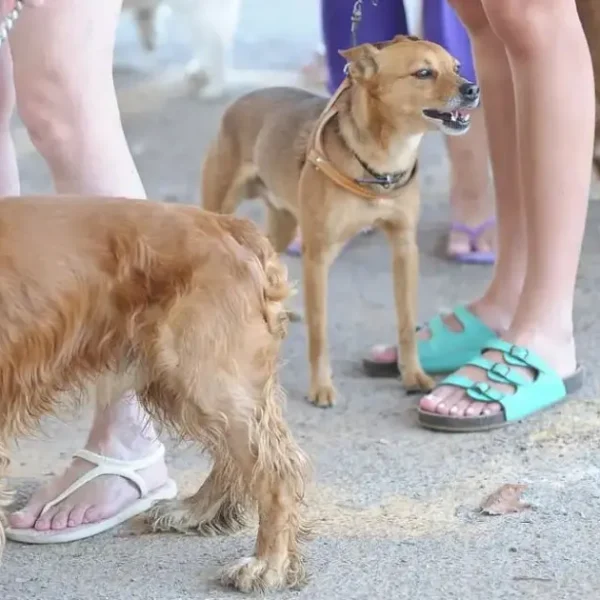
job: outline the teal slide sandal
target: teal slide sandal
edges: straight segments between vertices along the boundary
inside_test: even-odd
[[[491,361],[481,356],[466,361],[465,365],[471,365],[485,370],[489,382],[475,382],[463,375],[453,374],[440,382],[439,386],[452,386],[465,390],[466,394],[474,401],[497,403],[502,406],[502,410],[496,414],[471,417],[458,417],[442,415],[419,409],[419,423],[426,428],[451,432],[476,432],[498,428],[521,420],[535,413],[553,406],[565,400],[568,395],[580,389],[583,384],[583,369],[579,366],[572,375],[563,379],[542,359],[533,352],[525,348],[511,344],[497,338],[486,343],[480,353],[490,350],[496,350],[502,352],[505,363]],[[503,393],[494,388],[490,382],[509,384],[514,388],[512,392]],[[511,367],[524,367],[533,370],[535,374],[532,381]]]
[[[419,340],[418,345],[419,356],[423,370],[429,374],[446,373],[452,372],[463,366],[467,361],[480,352],[485,343],[498,336],[467,308],[463,306],[456,306],[453,313],[462,325],[462,329],[458,331],[452,331],[446,325],[441,315],[435,317],[426,324],[432,334],[429,340]],[[363,366],[366,373],[372,377],[396,377],[400,374],[397,365],[397,346],[392,346],[374,348],[369,358],[363,359]]]

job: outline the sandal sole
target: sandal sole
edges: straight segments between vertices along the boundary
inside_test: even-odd
[[[565,397],[517,421],[507,421],[503,412],[491,415],[476,417],[451,417],[440,415],[419,409],[418,414],[419,424],[428,429],[452,433],[472,433],[488,431],[505,427],[557,406],[569,399],[569,395],[574,393],[582,388],[584,380],[584,367],[579,367],[572,375],[562,380],[566,391]]]

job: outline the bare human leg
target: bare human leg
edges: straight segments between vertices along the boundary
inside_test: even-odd
[[[448,256],[462,262],[478,262],[492,264],[494,260],[495,241],[494,210],[490,189],[489,156],[483,111],[479,110],[472,115],[470,131],[465,135],[456,137],[452,136],[445,138],[450,160],[451,175],[450,194],[451,227],[449,232],[447,251]]]
[[[10,133],[10,122],[15,102],[15,94],[13,80],[12,58],[7,44],[3,44],[0,48],[0,197],[19,194],[19,179],[15,149]]]
[[[100,2],[80,2],[76,0],[53,0],[41,7],[24,11],[11,39],[17,107],[34,143],[49,165],[57,192],[65,193],[120,195],[143,198],[145,193],[123,133],[112,76],[112,62],[114,39],[122,0],[104,0]],[[127,480],[117,476],[103,476],[88,483],[40,517],[41,508],[91,469],[93,465],[77,457],[66,472],[41,488],[23,510],[9,517],[11,528],[34,528],[41,531],[62,529],[99,521],[111,517],[139,497],[139,491]],[[101,455],[128,461],[143,458],[155,452],[158,444],[154,430],[134,396],[130,394],[119,402],[95,414],[86,449]],[[151,491],[167,480],[166,467],[162,460],[139,473]]]
[[[493,53],[484,70],[483,63],[478,61],[485,101],[494,94],[504,98],[515,95],[517,134],[511,141],[504,125],[506,117],[504,113],[495,113],[486,103],[488,130],[491,146],[502,136],[507,146],[513,143],[513,150],[506,154],[518,156],[521,168],[519,178],[524,200],[524,210],[520,217],[525,225],[526,246],[520,250],[526,264],[522,293],[516,295],[502,286],[516,279],[501,268],[501,261],[486,297],[500,303],[506,298],[505,308],[511,300],[515,311],[509,326],[502,334],[502,339],[534,353],[563,378],[575,373],[576,365],[572,323],[573,297],[586,216],[594,131],[594,95],[591,59],[574,3],[570,0],[482,0],[488,25],[480,28],[472,21],[473,3],[469,0],[455,0],[454,5],[473,36],[476,58],[480,60],[484,49],[491,50],[491,40],[487,46],[482,41],[494,33],[506,49],[514,86],[499,85],[498,68],[504,62],[499,52]],[[457,418],[496,414],[501,410],[500,403],[478,402],[456,386],[442,386],[421,401],[421,410]],[[498,202],[500,259],[514,244],[521,229],[509,229],[501,211],[502,203]],[[496,391],[511,394],[515,387],[490,380],[483,369],[467,366],[457,373],[474,381],[484,381]],[[493,363],[506,363],[506,353],[486,352],[482,357]],[[564,85],[564,81],[574,77],[580,83],[580,93],[574,96]],[[531,368],[515,368],[520,377],[531,379],[535,373]],[[498,130],[491,128],[495,116],[497,120]],[[551,104],[544,100],[553,97]]]
[[[469,311],[486,326],[498,334],[505,331],[511,323],[524,281],[527,260],[525,236],[525,225],[519,165],[516,149],[516,114],[514,96],[510,91],[512,87],[512,75],[504,44],[491,28],[481,2],[471,0],[462,2],[455,1],[453,5],[470,33],[477,71],[477,79],[481,87],[483,110],[492,166],[497,226],[497,255],[492,280],[483,296],[468,304]],[[372,372],[382,371],[386,374],[394,374],[387,365],[396,365],[397,347],[381,345],[374,348],[369,359],[365,359],[365,367]],[[453,314],[442,316],[443,326],[452,332],[461,332],[465,324]],[[429,327],[423,327],[419,333],[420,340],[429,340],[432,336]],[[426,361],[422,358],[423,367],[429,372]],[[423,400],[426,407],[430,400]]]
[[[493,207],[489,193],[490,184],[489,167],[489,154],[482,112],[473,113],[470,131],[464,136],[448,136],[446,140],[450,161],[451,175],[450,201],[452,224],[450,229],[447,252],[449,257],[460,262],[487,264],[492,264],[495,258],[493,250]],[[469,81],[477,82],[471,43],[466,29],[447,0],[423,0],[421,5],[423,37],[444,47],[460,62],[462,75]]]

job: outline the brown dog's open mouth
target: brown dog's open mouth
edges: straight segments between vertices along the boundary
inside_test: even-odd
[[[423,114],[427,119],[436,122],[446,133],[464,133],[469,129],[470,123],[470,115],[469,113],[458,110],[447,112],[439,111],[435,109],[423,109]]]

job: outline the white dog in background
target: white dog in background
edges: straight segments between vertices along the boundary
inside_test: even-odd
[[[230,67],[233,44],[238,24],[241,4],[241,0],[124,0],[122,9],[132,11],[136,21],[142,44],[148,50],[154,50],[157,39],[156,16],[159,6],[164,3],[188,26],[192,40],[194,57],[188,65],[186,70],[191,82],[202,98],[217,98],[223,95],[226,87],[228,71]]]

